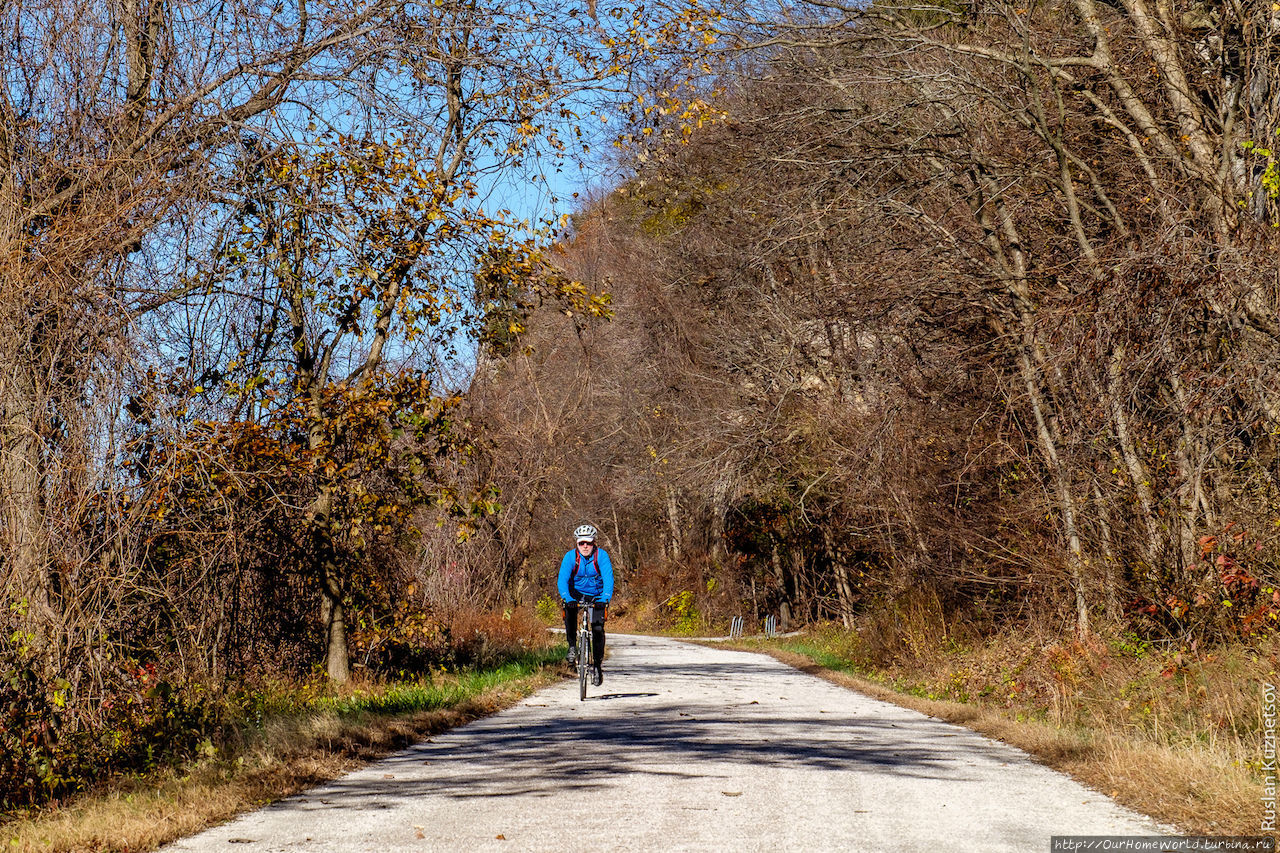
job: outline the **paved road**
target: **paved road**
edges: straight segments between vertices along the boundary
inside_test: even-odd
[[[1000,743],[912,711],[861,696],[762,656],[645,637],[612,636],[605,685],[579,703],[576,682],[556,685],[499,714],[444,734],[343,778],[176,844],[171,851],[584,851],[588,850],[807,851],[1048,851],[1051,834],[1158,834],[1158,826]]]

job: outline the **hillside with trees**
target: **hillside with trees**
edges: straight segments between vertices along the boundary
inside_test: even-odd
[[[546,315],[475,386],[519,443],[540,430],[569,457],[537,463],[510,444],[514,485],[551,477],[565,511],[629,519],[618,543],[635,569],[672,564],[736,586],[728,597],[801,620],[850,618],[869,605],[923,589],[981,621],[1050,613],[1068,631],[1121,626],[1152,636],[1222,638],[1267,631],[1275,618],[1277,377],[1277,194],[1273,12],[1244,7],[1204,12],[1075,5],[849,9],[818,24],[781,28],[768,45],[723,74],[715,101],[692,114],[655,109],[631,156],[632,176],[580,212],[562,249],[568,274],[613,295],[615,321],[585,328],[575,319]]]

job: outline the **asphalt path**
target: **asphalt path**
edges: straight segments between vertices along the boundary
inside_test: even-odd
[[[501,713],[443,734],[330,783],[169,846],[169,851],[597,851],[954,851],[1049,851],[1051,835],[1161,835],[1156,823],[1031,760],[1025,753],[967,730],[845,689],[760,655],[639,636],[613,636],[603,684],[579,702],[577,680],[548,687]]]

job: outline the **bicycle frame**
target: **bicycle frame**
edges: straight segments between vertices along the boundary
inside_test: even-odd
[[[591,629],[596,602],[589,600],[579,601],[577,642],[578,650],[578,671],[580,690],[580,701],[585,700],[593,653],[593,639]]]

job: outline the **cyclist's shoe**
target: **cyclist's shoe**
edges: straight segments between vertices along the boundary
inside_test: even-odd
[[[601,666],[598,665],[593,668],[592,684],[595,686],[600,686],[603,681],[603,674]]]
[[[576,666],[578,659],[576,648],[570,645],[566,656],[565,661],[569,666]]]

